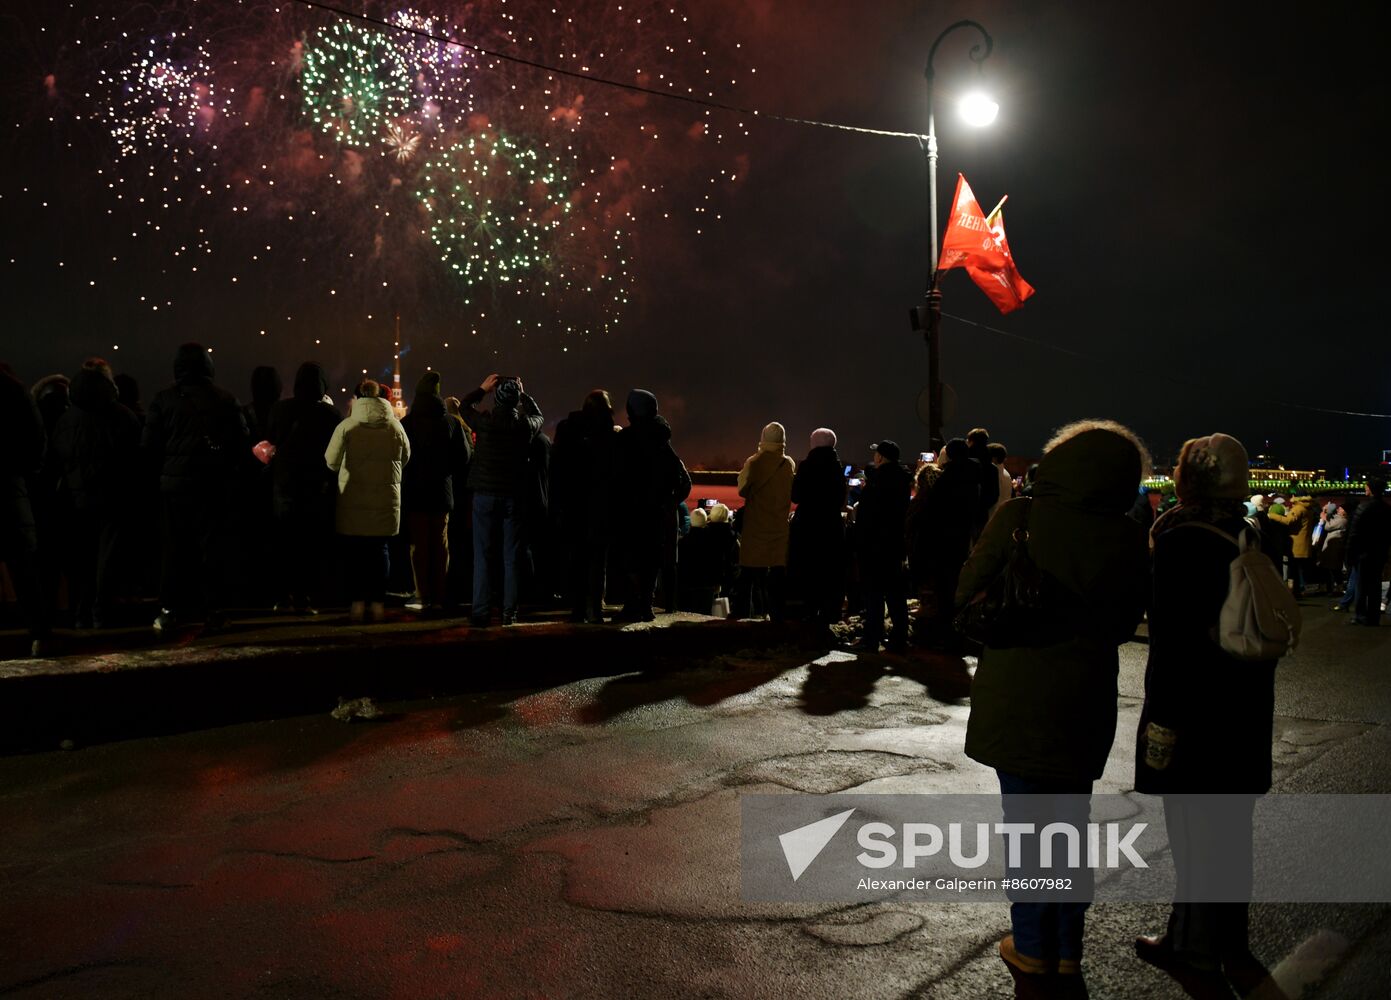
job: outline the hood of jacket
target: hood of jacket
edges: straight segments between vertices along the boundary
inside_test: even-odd
[[[60,373],[55,373],[43,377],[36,381],[31,389],[32,396],[37,402],[54,393],[60,393],[70,399],[71,380],[67,376]]]
[[[420,419],[430,418],[434,419],[446,416],[448,411],[442,396],[428,392],[417,394],[413,401],[408,415]]]
[[[308,403],[321,401],[327,392],[328,386],[326,377],[321,366],[313,362],[306,362],[300,365],[296,373],[294,382],[293,395],[296,400]]]
[[[173,364],[175,381],[180,384],[192,384],[202,382],[211,382],[215,373],[211,357],[203,346],[197,343],[190,342],[181,345],[177,350]]]
[[[117,400],[118,392],[114,382],[99,371],[92,369],[82,369],[74,376],[70,389],[70,397],[73,405],[85,411],[94,411],[104,408]]]
[[[389,402],[385,399],[378,397],[364,397],[354,399],[349,419],[354,422],[375,425],[389,424],[394,418],[394,412]]]
[[[649,391],[640,389],[633,389],[628,395],[626,402],[626,410],[630,423],[653,419],[658,416],[658,401],[654,394]]]
[[[417,382],[415,389],[415,396],[416,400],[425,395],[431,395],[442,397],[440,373],[435,371],[426,371]]]
[[[1124,437],[1105,429],[1093,429],[1081,433],[1065,441],[1046,454],[1040,463],[1032,494],[1035,500],[1054,500],[1065,506],[1094,513],[1125,514],[1132,506],[1141,475],[1141,459],[1133,444]]]

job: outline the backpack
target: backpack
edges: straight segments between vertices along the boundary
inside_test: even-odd
[[[1237,660],[1255,662],[1277,659],[1293,651],[1297,645],[1302,622],[1301,612],[1293,596],[1286,587],[1270,558],[1261,551],[1257,528],[1248,520],[1238,539],[1212,525],[1201,522],[1188,522],[1219,535],[1237,547],[1239,554],[1230,562],[1228,592],[1221,609],[1214,637],[1222,649]]]

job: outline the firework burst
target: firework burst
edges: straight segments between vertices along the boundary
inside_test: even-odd
[[[109,126],[121,156],[130,156],[155,150],[166,152],[175,158],[191,152],[190,144],[208,131],[225,105],[215,92],[211,59],[204,47],[176,31],[148,39],[142,50],[130,63],[115,73],[99,72],[99,81],[111,96],[100,114]]]
[[[392,122],[387,125],[384,142],[389,154],[399,163],[405,163],[413,159],[421,146],[421,136],[417,132],[410,131],[408,127],[398,122]]]
[[[733,50],[694,28],[675,0],[595,5],[582,17],[542,0],[440,0],[431,15],[374,0],[357,7],[377,24],[277,0],[155,0],[86,14],[58,5],[33,9],[35,23],[46,17],[74,42],[24,70],[41,82],[42,105],[29,111],[33,148],[72,150],[80,139],[100,183],[70,176],[64,204],[76,227],[104,218],[106,231],[85,286],[130,299],[119,306],[137,322],[175,322],[196,316],[200,303],[238,294],[259,331],[319,346],[322,330],[306,330],[308,313],[352,331],[401,309],[417,317],[416,329],[454,330],[500,339],[527,333],[576,338],[612,329],[628,307],[643,242],[662,226],[683,243],[701,230],[711,199],[739,161],[722,143],[743,132],[708,127],[701,112],[484,54],[473,45],[584,73],[702,96],[728,97],[728,69],[710,70]],[[81,191],[96,191],[101,203],[76,204]]]
[[[399,45],[384,33],[346,21],[338,21],[314,33],[303,52],[300,80],[306,114],[326,133],[349,145],[368,145],[385,130],[386,124],[409,109],[412,96],[411,76],[407,60]]]

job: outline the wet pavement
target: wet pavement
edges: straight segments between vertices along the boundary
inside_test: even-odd
[[[727,633],[698,652],[686,641],[586,648],[582,636],[547,646],[501,637],[478,670],[465,643],[451,654],[463,679],[449,697],[385,703],[378,721],[345,723],[317,714],[0,758],[0,997],[1007,997],[1010,983],[994,947],[1009,926],[1005,903],[833,905],[746,903],[739,898],[739,795],[767,791],[995,791],[994,775],[962,755],[969,665],[951,657],[818,655],[759,629]],[[1391,792],[1385,764],[1391,751],[1391,630],[1352,629],[1311,601],[1302,650],[1280,666],[1276,732],[1277,791]],[[1385,996],[1391,948],[1391,906],[1259,905],[1253,908],[1252,946],[1297,997]],[[1094,998],[1177,998],[1182,992],[1132,955],[1132,936],[1161,928],[1165,906],[1104,904],[1090,911],[1085,965]],[[1128,790],[1145,650],[1136,642],[1123,648],[1121,722],[1101,791]]]

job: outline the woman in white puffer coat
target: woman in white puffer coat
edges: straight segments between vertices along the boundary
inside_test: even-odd
[[[381,397],[381,386],[370,379],[359,384],[349,416],[336,427],[324,456],[329,467],[338,473],[338,494],[335,519],[337,533],[344,538],[347,558],[347,583],[350,601],[350,619],[358,623],[370,612],[371,621],[381,621],[385,618],[384,597],[390,568],[388,542],[399,532],[402,470],[410,456],[409,439],[387,400]]]

